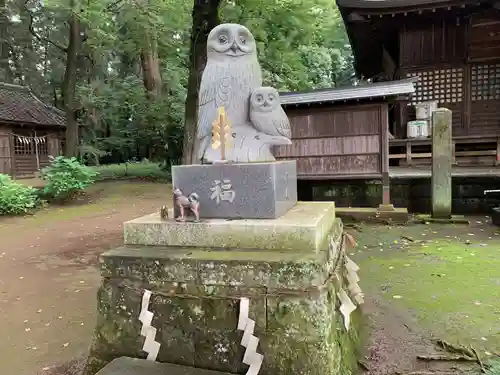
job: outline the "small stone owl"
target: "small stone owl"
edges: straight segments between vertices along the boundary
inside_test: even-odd
[[[274,136],[281,136],[291,139],[291,130],[289,120],[285,112],[281,106],[278,91],[271,87],[261,87],[254,90],[250,97],[250,119],[257,131]]]

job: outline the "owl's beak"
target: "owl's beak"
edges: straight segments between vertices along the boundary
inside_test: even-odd
[[[238,51],[238,47],[236,43],[233,43],[230,48],[232,52],[236,53]]]

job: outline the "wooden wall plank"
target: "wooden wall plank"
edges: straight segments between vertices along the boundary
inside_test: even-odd
[[[380,137],[377,135],[370,135],[366,136],[331,137],[325,138],[310,138],[294,139],[292,145],[282,146],[276,149],[275,157],[288,157],[340,155],[347,154],[365,154],[378,153],[380,149]]]

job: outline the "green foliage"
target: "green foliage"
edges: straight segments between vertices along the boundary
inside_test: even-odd
[[[66,199],[72,196],[76,193],[82,191],[94,182],[94,178],[98,175],[96,171],[82,164],[75,158],[70,158],[70,159],[60,156],[53,159],[50,165],[42,170],[42,177],[46,182],[43,192],[48,198],[55,199]]]
[[[92,168],[99,174],[97,180],[101,181],[106,180],[135,179],[141,179],[155,181],[170,181],[170,172],[164,168],[159,164],[146,161],[141,162],[131,163],[114,164],[104,165]]]
[[[29,213],[37,207],[40,202],[38,198],[36,189],[13,181],[8,175],[0,174],[0,215],[17,215]]]
[[[63,77],[68,57],[64,50],[68,45],[69,30],[67,21],[72,13],[78,18],[84,32],[83,45],[78,58],[78,78],[75,105],[79,122],[85,125],[80,145],[80,155],[85,162],[92,165],[126,162],[133,159],[159,161],[172,165],[180,163],[186,93],[193,1],[161,0],[152,1],[122,0],[49,0],[42,3],[28,1],[29,11],[24,6],[25,1],[6,1],[8,45],[11,59],[0,81],[29,85],[45,102],[62,108]],[[353,72],[351,50],[339,12],[333,0],[246,0],[230,1],[222,1],[219,11],[222,22],[235,22],[245,24],[255,36],[265,83],[283,91],[300,90],[337,86],[348,83]],[[144,70],[141,54],[144,50],[154,50],[158,60],[162,88],[158,96],[145,95]],[[29,30],[30,24],[39,37],[34,37]]]
[[[334,2],[330,0],[287,0],[281,1],[249,0],[241,0],[236,3],[227,2],[222,10],[223,20],[229,22],[238,22],[247,26],[255,36],[258,48],[259,56],[266,84],[273,86],[283,91],[304,90],[336,86],[348,83],[353,73],[351,50],[340,14]]]

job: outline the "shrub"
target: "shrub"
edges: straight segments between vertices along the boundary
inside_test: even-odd
[[[38,198],[36,189],[13,181],[8,175],[0,174],[0,215],[16,215],[25,214],[36,208],[40,202]]]
[[[65,199],[73,197],[74,194],[82,191],[94,182],[94,178],[97,176],[97,172],[91,168],[82,164],[75,158],[66,158],[62,156],[60,156],[53,158],[50,165],[42,170],[42,177],[46,182],[43,192],[47,198],[58,199]]]
[[[102,181],[107,180],[134,179],[139,179],[157,181],[170,181],[170,171],[165,170],[157,163],[146,161],[141,162],[133,162],[118,164],[103,165],[96,167],[92,167],[99,175],[98,180]]]

